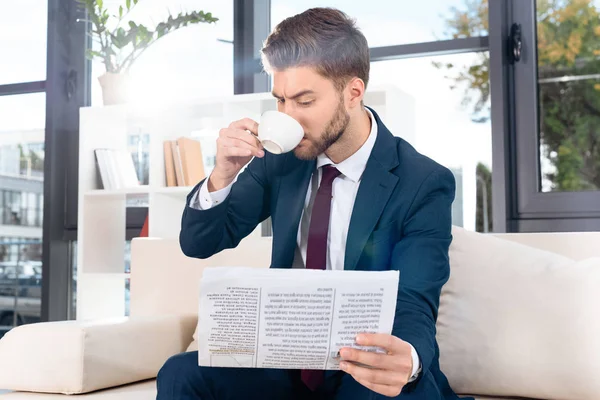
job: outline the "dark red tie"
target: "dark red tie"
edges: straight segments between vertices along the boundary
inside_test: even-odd
[[[334,167],[329,165],[322,167],[322,176],[320,185],[315,198],[311,216],[308,237],[306,264],[306,269],[326,269],[327,257],[327,244],[332,198],[332,186],[334,179],[338,177],[341,173]],[[324,375],[324,371],[320,370],[301,370],[301,379],[308,388],[313,391],[323,382]]]

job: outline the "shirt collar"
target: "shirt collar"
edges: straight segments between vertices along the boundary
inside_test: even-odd
[[[370,156],[374,146],[378,132],[377,123],[371,111],[365,107],[371,121],[371,130],[369,136],[364,144],[352,155],[337,165],[332,162],[324,153],[318,156],[317,161],[317,168],[327,165],[334,165],[343,175],[347,177],[355,183],[359,181],[366,167],[367,162]]]

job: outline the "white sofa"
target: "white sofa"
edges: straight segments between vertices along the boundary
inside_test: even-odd
[[[600,233],[567,233],[480,235],[455,228],[450,254],[451,276],[442,292],[437,326],[441,365],[453,388],[462,395],[474,395],[476,399],[532,398],[542,399],[600,399],[600,375],[600,321],[594,320],[600,300],[600,257],[600,237]],[[75,394],[82,398],[100,400],[116,399],[145,400],[156,399],[155,376],[166,359],[172,355],[195,348],[193,341],[199,297],[199,279],[205,266],[247,266],[264,267],[269,264],[271,241],[266,238],[245,239],[237,249],[224,251],[208,260],[189,259],[182,254],[177,241],[147,238],[134,240],[132,246],[131,317],[106,321],[77,321],[35,324],[14,329],[0,341],[0,387],[19,391],[0,395],[0,400],[64,399],[64,395],[40,392]]]

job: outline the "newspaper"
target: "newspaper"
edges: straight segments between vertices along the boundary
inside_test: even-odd
[[[253,368],[313,369],[339,370],[339,350],[343,347],[350,347],[383,353],[382,349],[359,346],[355,343],[357,333],[391,333],[395,314],[399,277],[399,271],[328,271],[297,269],[263,269],[240,267],[206,268],[202,277],[198,328],[199,366]]]

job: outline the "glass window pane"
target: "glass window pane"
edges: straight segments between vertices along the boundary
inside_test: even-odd
[[[45,93],[31,94],[0,97],[0,196],[2,200],[0,204],[0,336],[15,325],[40,321],[41,308],[42,218],[35,198],[43,194],[43,174],[45,115]]]
[[[352,2],[345,0],[332,0],[328,1],[310,0],[271,0],[271,27],[273,28],[284,19],[314,7],[331,7],[339,9],[357,20],[357,24],[366,37],[370,47],[386,46],[451,39],[455,37],[486,36],[488,28],[488,0],[474,0],[467,2],[463,0],[432,0],[417,2],[408,2],[393,0],[375,0],[369,1],[367,6],[364,2]],[[464,18],[472,20],[471,24],[466,27],[459,22]],[[447,21],[452,21],[452,25],[459,29],[449,29]]]
[[[41,81],[46,79],[47,12],[47,0],[21,0],[17,1],[0,1],[0,60],[0,85],[14,83],[32,81]]]
[[[145,0],[138,3],[126,18],[154,30],[157,24],[167,19],[170,13],[198,11],[210,12],[220,20],[213,24],[190,25],[168,34],[149,47],[135,62],[130,70],[131,82],[130,97],[133,102],[154,102],[177,101],[187,98],[198,98],[220,96],[233,94],[233,1],[208,0],[200,2],[196,0]],[[97,78],[105,73],[105,65],[96,60],[92,64],[92,105],[102,105],[102,92]],[[118,0],[105,0],[104,4],[112,15],[118,14],[118,8],[125,2]]]
[[[600,0],[570,1],[559,1],[537,0],[537,7],[539,118],[540,186],[542,192],[561,191],[592,191],[600,189]]]
[[[37,208],[36,199],[37,195],[34,193],[28,193],[28,201],[26,213],[27,213],[27,225],[30,226],[36,226],[37,222]]]
[[[369,87],[392,85],[413,97],[415,109],[415,130],[413,144],[417,150],[450,169],[455,175],[457,188],[455,201],[453,205],[453,224],[467,229],[481,231],[492,231],[491,185],[492,156],[489,93],[489,83],[487,71],[489,56],[487,52],[446,56],[406,59],[372,63]]]

